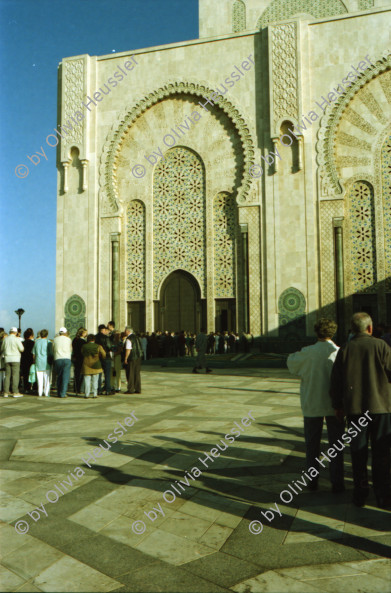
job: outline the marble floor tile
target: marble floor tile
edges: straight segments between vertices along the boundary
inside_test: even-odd
[[[214,549],[206,545],[172,534],[161,529],[157,529],[145,538],[137,547],[138,550],[165,561],[170,564],[178,566],[197,559],[215,553]]]
[[[40,482],[32,478],[26,477],[22,477],[24,478],[20,478],[8,482],[3,484],[2,487],[3,491],[11,495],[16,496],[32,490],[40,486]]]
[[[198,540],[199,542],[204,544],[216,550],[220,550],[232,533],[234,529],[214,523],[209,528]]]
[[[152,523],[149,523],[145,517],[140,516],[137,520],[144,521],[147,530],[143,534],[134,533],[132,526],[135,520],[122,515],[121,516],[113,520],[99,531],[99,533],[125,545],[136,549],[148,535],[152,533],[154,528]]]
[[[92,503],[79,511],[68,517],[68,519],[73,521],[90,529],[97,532],[114,520],[118,518],[121,514],[119,510],[115,510],[116,507],[113,507],[113,510],[109,510],[94,503]]]
[[[345,533],[351,535],[363,535],[366,537],[372,537],[377,535],[381,535],[388,531],[391,524],[391,512],[383,510],[367,505],[363,508],[359,508],[349,504],[346,515]]]
[[[4,566],[0,565],[0,586],[2,592],[11,592],[16,591],[18,587],[22,586],[24,584],[25,580],[13,572],[9,570]]]
[[[185,581],[190,591],[193,573],[204,593],[223,590],[252,591],[331,591],[349,590],[343,583],[356,579],[350,590],[358,593],[362,579],[363,591],[372,592],[371,577],[382,592],[389,573],[389,559],[379,555],[386,552],[388,513],[370,506],[358,509],[350,504],[350,493],[337,498],[330,495],[327,469],[322,473],[319,492],[295,494],[290,504],[280,504],[279,493],[300,476],[305,453],[297,379],[291,380],[286,370],[220,368],[209,376],[192,376],[188,369],[151,367],[142,369],[143,394],[130,403],[140,420],[105,454],[60,498],[57,506],[46,502],[46,492],[64,480],[112,430],[116,423],[128,415],[130,404],[125,394],[100,399],[92,408],[84,400],[48,401],[40,405],[25,398],[4,407],[11,420],[29,418],[40,421],[35,427],[32,421],[12,428],[17,440],[0,469],[4,523],[0,525],[0,540],[5,558],[3,570],[10,582],[7,590],[85,591],[135,590],[153,574],[153,582],[174,591]],[[251,409],[256,420],[206,468],[200,461]],[[28,535],[18,535],[11,523],[25,515],[44,502],[49,514]],[[178,495],[173,490],[194,466],[203,472]],[[277,501],[283,515],[270,524],[259,514]],[[238,566],[245,561],[247,568],[236,575],[232,568],[229,580],[219,577],[219,566]],[[249,522],[257,518],[265,524],[263,537],[256,538],[248,532]],[[347,489],[352,489],[350,458],[346,456]],[[162,496],[169,489],[177,496],[170,504]],[[133,531],[134,525],[145,531],[140,535]],[[133,570],[142,575],[136,580]],[[208,579],[208,567],[214,578]]]
[[[30,538],[23,546],[6,555],[2,560],[2,564],[7,568],[22,578],[27,580],[39,574],[45,569],[49,567],[64,556],[61,552],[35,538]]]
[[[336,563],[332,565],[328,564],[322,564],[289,568],[279,569],[275,571],[282,575],[305,582],[317,579],[327,578],[356,576],[360,574],[360,571],[352,566],[351,565],[355,563]]]
[[[27,582],[19,588],[16,589],[17,593],[34,593],[42,591],[34,585],[32,583],[30,579],[29,581],[25,581]]]
[[[25,545],[32,537],[26,533],[27,534],[18,534],[13,526],[2,522],[0,525],[0,558],[9,554]]]
[[[93,592],[108,592],[120,587],[121,583],[70,557],[66,556],[58,561],[35,577],[33,584],[43,591],[50,593],[54,591],[67,593],[88,591]]]
[[[360,562],[348,562],[344,563],[345,566],[357,571],[363,572],[368,574],[372,574],[380,578],[383,578],[391,582],[391,559],[388,558],[386,559],[379,558],[379,559],[368,560]]]
[[[335,593],[335,591],[342,591],[345,593],[389,593],[390,589],[390,579],[385,579],[379,578],[373,575],[365,574],[358,574],[360,575],[345,576],[330,578],[315,579],[305,582],[314,588],[317,587],[329,593]]]
[[[299,429],[304,432],[303,422],[303,418],[300,416],[294,416],[292,417],[279,417],[277,423],[285,427],[292,428],[294,428]]]
[[[199,541],[203,535],[211,526],[211,522],[204,519],[198,518],[176,511],[168,517],[160,524],[159,529],[163,530],[183,538],[195,541]]]
[[[12,470],[4,469],[0,469],[0,483],[1,485],[5,483],[6,481],[10,480],[14,480],[23,477],[28,477],[32,475],[33,473],[35,474],[37,472],[24,471]]]
[[[35,422],[36,420],[32,418],[20,416],[13,416],[15,417],[11,417],[0,419],[0,426],[2,426],[8,428],[14,428],[28,424],[32,422]]]
[[[296,580],[286,576],[282,575],[275,571],[268,571],[254,578],[249,579],[230,588],[237,593],[280,593],[284,592],[295,593],[316,593],[319,591],[325,591],[322,589],[316,588],[311,585]]]
[[[0,492],[0,520],[7,522],[13,521],[18,518],[22,516],[35,508],[35,506],[21,499],[10,495],[5,492]]]
[[[290,530],[284,541],[284,545],[306,542],[317,541],[327,539],[340,539],[344,537],[344,530],[345,526],[344,519],[344,509],[338,509],[342,517],[327,516],[333,512],[328,513],[326,508],[315,513],[311,512],[307,510],[299,509],[291,525]]]
[[[218,518],[221,513],[221,509],[216,509],[212,507],[197,503],[192,500],[185,502],[181,507],[181,512],[192,516],[197,518],[199,517],[211,522],[215,522]]]

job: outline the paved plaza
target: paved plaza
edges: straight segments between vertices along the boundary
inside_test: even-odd
[[[299,402],[299,382],[284,369],[215,368],[212,374],[191,374],[190,368],[143,366],[141,395],[120,394],[95,400],[25,397],[18,400],[1,398],[1,586],[1,591],[32,591],[215,592],[389,592],[391,575],[391,513],[375,508],[373,492],[366,507],[360,510],[351,504],[352,477],[348,450],[345,459],[347,492],[331,495],[327,468],[322,470],[318,492],[294,492],[287,487],[301,478],[304,465],[303,423]],[[292,501],[286,504],[279,499],[282,491],[292,492]],[[210,453],[222,439],[228,444],[227,450]],[[270,523],[261,513],[277,506],[282,515],[269,511]],[[258,521],[258,535],[249,533],[251,521]],[[29,533],[16,534],[15,525],[21,530]]]

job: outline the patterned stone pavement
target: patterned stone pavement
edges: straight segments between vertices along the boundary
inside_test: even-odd
[[[391,514],[375,508],[373,494],[366,508],[358,509],[350,503],[352,481],[349,454],[345,458],[348,491],[339,495],[330,494],[327,469],[322,470],[319,492],[298,492],[287,505],[280,500],[280,492],[299,479],[304,465],[303,424],[299,406],[298,381],[282,369],[217,369],[210,375],[192,375],[188,369],[146,367],[142,374],[143,394],[136,396],[121,394],[96,400],[25,397],[19,400],[1,398],[0,476],[1,480],[1,591],[44,591],[203,592],[234,591],[238,593],[267,592],[389,592],[391,579],[390,544]],[[262,532],[255,536],[249,532],[249,523],[255,520],[262,522]],[[277,503],[281,518],[276,510],[270,523],[262,514]],[[17,535],[15,525],[29,532]]]

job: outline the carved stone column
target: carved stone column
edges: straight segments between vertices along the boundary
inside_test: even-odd
[[[298,136],[298,168],[300,172],[303,168],[303,161],[304,143],[304,139],[302,135]]]
[[[272,138],[273,145],[273,149],[275,153],[276,152],[278,140],[280,139],[276,138]],[[277,173],[278,171],[278,158],[275,158],[274,165],[274,172]]]
[[[66,193],[67,193],[68,189],[68,168],[70,163],[69,161],[65,161],[61,164],[63,164],[64,173],[63,180],[63,192]]]
[[[344,333],[344,275],[343,248],[343,217],[339,217],[337,218],[333,218],[335,251],[336,289],[337,312],[338,328],[338,335],[343,337]]]
[[[111,233],[110,237],[111,239],[112,265],[112,318],[117,325],[119,322],[119,292],[120,294],[119,285],[119,245],[120,233]]]
[[[248,266],[248,224],[240,224],[241,237],[242,241],[242,259],[243,281],[243,331],[248,334],[249,331],[249,289]]]
[[[86,191],[88,187],[88,174],[87,167],[88,161],[84,159],[81,160],[81,161],[83,169],[82,172],[82,187],[83,191]]]

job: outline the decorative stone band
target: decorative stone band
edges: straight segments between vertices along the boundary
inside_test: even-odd
[[[320,167],[320,172],[327,185],[329,185],[331,192],[340,196],[343,192],[337,171],[334,147],[335,139],[340,121],[350,102],[354,97],[358,91],[374,78],[391,69],[391,55],[389,50],[386,50],[379,59],[375,60],[375,65],[366,70],[352,86],[333,104],[326,107],[325,112],[320,122],[320,126],[318,134],[318,141],[316,146],[317,162]]]
[[[214,91],[206,86],[190,82],[175,82],[166,85],[152,92],[134,106],[124,110],[117,119],[108,135],[104,145],[100,161],[100,203],[106,202],[110,212],[117,213],[120,209],[116,177],[117,161],[122,143],[128,130],[140,116],[144,114],[150,107],[170,97],[177,95],[194,95],[197,101],[210,96]],[[219,95],[215,100],[215,105],[228,115],[237,130],[240,137],[243,151],[243,175],[237,198],[238,205],[246,203],[250,190],[252,179],[249,173],[250,166],[254,163],[254,143],[248,126],[237,108],[224,97]]]
[[[343,2],[339,0],[323,0],[320,2],[317,0],[292,0],[288,2],[285,0],[273,0],[264,11],[258,21],[256,27],[258,29],[263,29],[271,23],[289,19],[299,12],[311,15],[316,19],[344,14],[348,12]],[[370,6],[371,0],[363,0]]]

